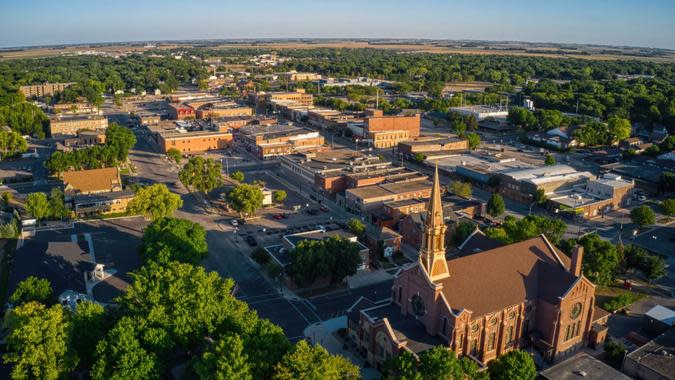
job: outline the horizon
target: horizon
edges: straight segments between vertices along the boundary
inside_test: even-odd
[[[190,12],[178,12],[186,4],[173,0],[162,2],[150,1],[139,4],[126,0],[116,2],[90,3],[78,0],[56,6],[51,0],[35,0],[28,3],[9,3],[0,17],[0,49],[64,45],[191,41],[336,39],[341,40],[359,40],[388,39],[462,41],[519,42],[541,44],[566,44],[653,48],[675,50],[675,23],[670,22],[675,12],[675,3],[663,0],[635,1],[575,0],[564,3],[542,4],[528,0],[495,1],[489,0],[474,2],[462,0],[448,4],[435,0],[424,0],[416,3],[373,1],[366,4],[350,0],[340,2],[297,0],[282,7],[268,0],[253,0],[245,4],[225,4],[212,0],[203,0],[189,6]]]

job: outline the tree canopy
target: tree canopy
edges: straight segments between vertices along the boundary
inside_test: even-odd
[[[310,345],[304,339],[297,343],[292,351],[285,355],[275,367],[273,378],[275,380],[312,380],[316,379],[335,380],[359,379],[359,368],[343,357],[329,354],[323,347],[316,345]]]
[[[227,197],[228,205],[242,216],[251,216],[262,206],[264,197],[261,189],[257,186],[249,184],[240,184],[228,193]]]
[[[46,303],[51,299],[53,292],[50,281],[46,279],[33,276],[29,276],[29,277],[21,281],[17,284],[16,288],[8,300],[13,304],[21,304],[26,302],[35,301],[42,303]]]
[[[178,208],[182,207],[183,202],[179,195],[173,193],[168,189],[166,185],[158,183],[146,187],[142,187],[138,189],[133,200],[128,204],[128,211],[133,214],[140,214],[150,219],[155,220],[171,216]]]
[[[495,192],[492,195],[487,204],[487,211],[490,216],[496,217],[504,213],[505,209],[505,203],[503,199],[499,193]]]
[[[166,217],[155,220],[145,229],[142,240],[141,253],[145,260],[155,260],[161,262],[166,262],[174,260],[191,263],[197,263],[208,255],[208,249],[206,241],[206,233],[204,227],[189,220]]]
[[[631,220],[636,224],[641,227],[641,228],[655,223],[655,215],[654,211],[650,207],[646,205],[642,205],[631,210],[630,215]]]
[[[361,259],[358,246],[348,240],[335,237],[322,240],[303,240],[298,243],[292,254],[291,263],[288,272],[292,279],[300,286],[305,286],[310,285],[320,279],[329,279],[331,283],[338,283],[348,276],[355,274],[359,265],[361,264]]]
[[[560,240],[568,227],[561,219],[553,219],[535,215],[529,215],[519,220],[510,215],[505,217],[503,224],[498,227],[488,228],[485,232],[487,236],[508,244],[525,240],[544,234],[552,244],[557,244]]]
[[[26,141],[18,132],[10,131],[0,130],[0,159],[8,158],[27,151],[28,145]]]
[[[491,380],[510,380],[514,379],[529,380],[534,380],[537,375],[537,370],[533,359],[527,352],[520,350],[512,350],[489,363],[488,370],[489,376]]]
[[[221,186],[223,182],[221,173],[222,167],[220,163],[212,159],[206,159],[200,156],[196,156],[190,158],[178,175],[179,179],[186,187],[192,191],[198,191],[205,194],[219,186]]]

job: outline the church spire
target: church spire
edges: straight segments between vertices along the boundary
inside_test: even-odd
[[[421,266],[424,268],[431,281],[439,280],[449,276],[445,254],[445,233],[447,229],[443,217],[440,183],[437,164],[436,166],[431,195],[427,209],[427,213],[424,228],[424,236],[419,258]]]

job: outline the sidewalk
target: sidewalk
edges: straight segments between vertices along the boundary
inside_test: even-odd
[[[318,323],[313,324],[307,327],[304,332],[305,337],[313,344],[319,344],[332,354],[344,356],[354,364],[360,367],[361,379],[381,379],[381,374],[375,368],[363,368],[365,360],[357,355],[353,352],[347,349],[343,349],[343,344],[333,333],[342,328],[346,328],[347,324],[347,316],[343,316]]]

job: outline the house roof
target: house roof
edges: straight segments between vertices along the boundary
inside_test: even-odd
[[[443,285],[443,293],[450,307],[455,310],[467,309],[473,312],[473,316],[479,316],[536,298],[543,298],[553,302],[576,282],[577,278],[569,272],[570,259],[552,246],[543,235],[528,240],[468,255],[455,257],[447,261],[450,276],[440,281]]]
[[[585,353],[581,353],[539,373],[541,379],[548,380],[575,380],[583,377],[587,380],[629,380],[630,378],[622,373],[599,360]]]
[[[93,169],[89,170],[69,171],[63,173],[63,180],[65,188],[68,191],[88,192],[109,190],[116,186],[120,186],[119,177],[119,171],[117,167],[109,167],[107,168]]]

